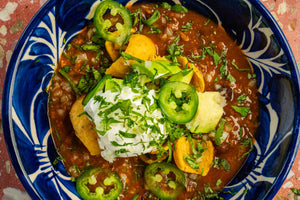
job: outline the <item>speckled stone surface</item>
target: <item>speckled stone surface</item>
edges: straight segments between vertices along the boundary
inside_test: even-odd
[[[11,56],[15,46],[24,29],[34,15],[45,2],[45,0],[1,0],[0,3],[0,106],[2,102],[2,93],[6,70]],[[272,14],[282,29],[289,43],[299,67],[300,61],[300,0],[260,0]],[[4,200],[27,200],[31,198],[26,193],[15,172],[10,161],[3,136],[2,123],[0,123],[0,198]],[[298,150],[298,154],[295,160],[289,175],[274,199],[279,200],[300,199],[299,197],[292,193],[291,188],[295,188],[300,189],[300,154]],[[0,108],[0,115],[1,113],[1,106]]]

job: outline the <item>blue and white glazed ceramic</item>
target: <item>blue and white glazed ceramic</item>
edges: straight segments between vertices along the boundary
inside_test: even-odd
[[[210,18],[224,27],[227,32],[233,37],[249,59],[254,69],[258,79],[261,106],[260,111],[260,127],[258,131],[254,148],[243,167],[234,179],[226,187],[223,191],[232,191],[220,195],[226,199],[244,199],[249,200],[272,199],[284,181],[293,163],[299,144],[299,76],[298,69],[289,46],[282,32],[274,19],[264,6],[257,0],[186,0],[182,1],[174,0],[175,3],[181,3],[188,8],[194,9]],[[51,0],[46,3],[29,24],[17,45],[8,68],[5,84],[3,99],[3,123],[5,138],[12,162],[20,179],[33,199],[80,199],[70,178],[61,163],[53,164],[57,154],[52,140],[47,113],[47,88],[49,84],[55,67],[63,50],[68,42],[90,21],[95,4],[95,0]],[[129,1],[119,0],[125,6]],[[129,3],[144,2],[137,0],[133,0]]]

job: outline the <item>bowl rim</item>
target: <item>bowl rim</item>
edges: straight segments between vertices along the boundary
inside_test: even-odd
[[[289,43],[282,29],[279,25],[274,17],[271,13],[263,4],[260,0],[248,0],[255,8],[259,10],[259,11],[267,21],[275,35],[277,40],[278,39],[280,43],[281,48],[283,48],[286,53],[286,55],[291,62],[290,64],[295,67],[295,71],[291,75],[293,76],[293,80],[296,81],[295,87],[298,91],[297,96],[298,102],[294,102],[298,104],[295,114],[294,128],[293,133],[295,137],[296,135],[296,140],[293,140],[292,143],[294,152],[289,152],[289,159],[286,160],[285,166],[281,171],[280,175],[276,177],[276,179],[273,184],[273,185],[266,195],[266,199],[272,199],[276,195],[289,174],[294,162],[299,149],[300,143],[300,131],[299,127],[300,123],[300,116],[299,118],[300,110],[300,100],[299,98],[300,88],[299,84],[300,80],[300,75],[298,66],[291,48]]]
[[[34,199],[41,199],[39,192],[35,190],[32,184],[28,179],[25,170],[20,161],[19,155],[16,154],[17,148],[14,136],[14,134],[10,131],[14,129],[11,125],[11,108],[12,106],[10,101],[12,94],[10,87],[12,84],[12,78],[15,72],[15,68],[20,55],[23,50],[23,44],[39,22],[43,15],[49,12],[49,9],[56,5],[57,0],[47,0],[35,14],[26,27],[20,37],[16,45],[7,68],[2,96],[2,118],[3,130],[6,146],[13,166],[19,178],[29,195]],[[288,41],[281,28],[269,10],[264,6],[260,0],[246,0],[258,10],[267,21],[279,42],[290,62],[289,64],[293,66],[295,69],[291,75],[294,81],[296,81],[295,87],[298,91],[297,95],[298,102],[294,102],[300,105],[299,96],[300,86],[299,88],[300,77],[299,72],[295,58]],[[297,139],[292,141],[293,149],[295,151],[289,152],[288,157],[284,166],[285,166],[277,177],[272,186],[266,195],[264,199],[271,199],[276,195],[289,173],[296,157],[300,143],[300,132],[299,128],[300,122],[300,106],[298,106],[295,115],[293,135]]]
[[[11,125],[12,124],[11,119],[11,110],[12,106],[10,100],[12,93],[10,87],[12,83],[12,78],[14,74],[16,65],[16,61],[19,59],[20,53],[23,49],[23,44],[27,39],[30,34],[39,22],[43,15],[49,12],[49,9],[55,5],[56,0],[47,0],[34,15],[27,25],[19,38],[15,47],[6,71],[2,96],[2,123],[4,136],[6,145],[8,152],[10,158],[15,171],[22,184],[26,191],[30,196],[31,198],[36,199],[42,199],[38,192],[33,185],[28,179],[24,167],[20,165],[22,163],[19,156],[16,152],[18,153],[15,140],[14,135],[11,131],[13,129]]]

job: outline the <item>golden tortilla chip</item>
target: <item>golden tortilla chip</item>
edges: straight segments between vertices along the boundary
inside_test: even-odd
[[[125,53],[130,54],[130,55],[145,61],[147,60],[151,60],[156,54],[156,47],[152,40],[148,37],[144,35],[138,34],[133,34],[129,40],[128,46],[127,47],[125,51]],[[120,57],[106,70],[105,74],[110,74],[114,77],[120,78],[124,78],[126,74],[127,73],[131,71],[130,66],[133,61],[126,62],[124,58]]]
[[[84,106],[82,105],[82,101],[84,97],[84,95],[74,102],[74,103],[71,108],[70,113],[69,112],[71,122],[75,131],[76,136],[77,136],[84,145],[87,148],[91,155],[97,155],[101,153],[101,150],[98,143],[98,134],[94,129],[95,126],[93,122],[88,118],[86,114],[83,114],[84,110]]]

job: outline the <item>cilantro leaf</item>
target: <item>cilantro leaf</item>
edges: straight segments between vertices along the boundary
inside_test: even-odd
[[[126,138],[135,138],[136,136],[136,134],[126,132],[119,130],[120,135],[121,135]]]
[[[231,168],[229,162],[225,159],[220,159],[219,162],[219,166],[222,166],[225,170],[225,171],[229,172]]]
[[[228,74],[227,76],[227,80],[229,80],[231,82],[236,82],[236,79],[231,75],[233,74]]]
[[[256,78],[256,74],[252,74],[248,73],[248,79]]]
[[[200,166],[198,162],[197,162],[193,159],[186,155],[184,157],[185,160],[191,168],[195,169],[199,169]]]
[[[250,110],[250,107],[240,106],[241,107],[237,106],[232,106],[232,107],[236,112],[240,113],[242,117],[247,117],[248,114]]]
[[[174,40],[167,48],[170,55],[166,57],[172,60],[173,62],[177,63],[177,56],[179,56],[183,55],[183,45],[178,45],[177,43],[179,40],[179,36],[177,36]]]
[[[250,153],[253,149],[253,143],[251,139],[247,139],[249,140],[243,140],[241,141],[242,145],[246,145],[250,144],[250,148],[249,151],[248,151],[241,156],[238,160],[240,160]]]
[[[161,5],[161,7],[165,8],[170,10],[172,7],[169,3],[165,2],[162,2]]]
[[[250,68],[247,68],[243,69],[239,67],[236,65],[234,59],[231,63],[236,69],[242,72],[243,71],[250,71]]]
[[[155,10],[151,17],[150,17],[146,20],[142,21],[147,25],[150,26],[154,23],[160,18],[160,14],[158,10]]]
[[[193,21],[190,21],[188,22],[184,25],[181,26],[181,30],[184,32],[186,32],[192,29]]]
[[[225,119],[221,119],[221,121],[220,121],[218,129],[215,131],[213,132],[215,132],[215,136],[214,141],[216,144],[217,145],[221,145],[222,143],[221,139],[223,134],[223,130],[225,126],[226,121]]]
[[[247,98],[247,95],[245,94],[240,95],[237,99],[238,103],[244,103]]]
[[[188,11],[188,9],[181,5],[177,4],[176,4],[172,6],[171,9],[172,10],[176,12],[178,12],[187,13]]]

